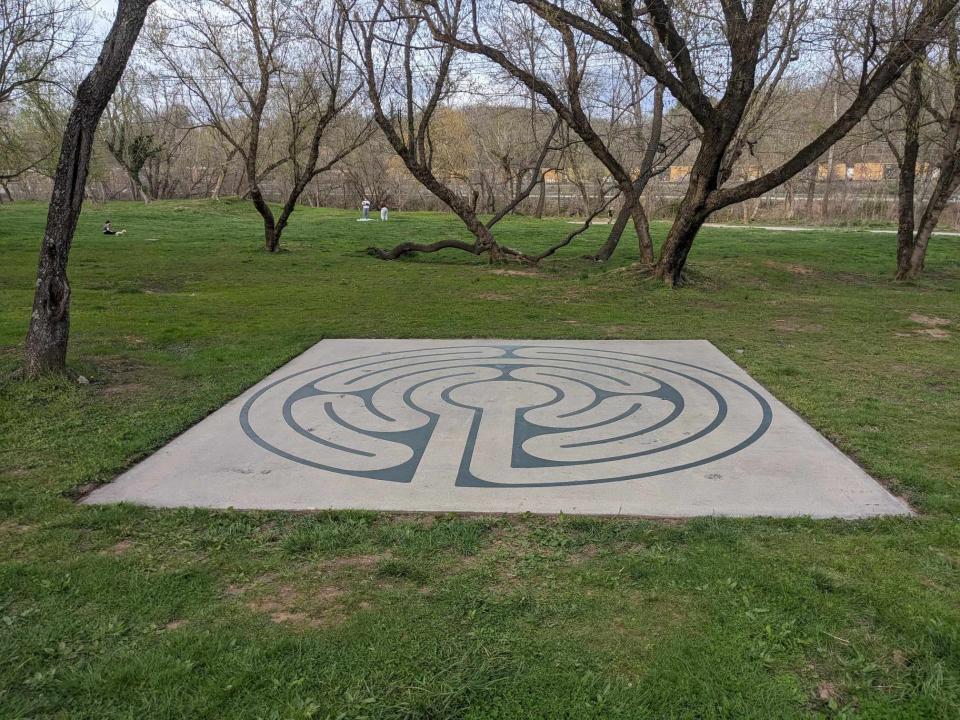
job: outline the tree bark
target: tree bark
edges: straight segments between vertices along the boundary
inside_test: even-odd
[[[896,279],[904,279],[909,275],[912,255],[915,243],[914,233],[915,227],[915,197],[916,167],[919,154],[920,134],[920,118],[922,103],[921,65],[914,63],[910,74],[907,98],[904,103],[904,145],[899,164],[897,199],[898,207],[897,250],[897,262]]]
[[[641,197],[638,193],[633,202],[631,214],[634,222],[635,230],[638,240],[638,245],[641,261],[643,264],[652,266],[655,262],[653,244],[649,228],[649,222],[646,213],[643,208]]]
[[[940,218],[950,199],[960,186],[960,170],[957,166],[960,161],[955,150],[950,162],[940,167],[940,175],[933,192],[921,217],[908,260],[902,277],[898,267],[897,279],[915,279],[919,277],[924,269],[925,259],[930,238],[935,230]]]
[[[721,174],[724,155],[733,137],[735,126],[728,125],[725,129],[716,128],[709,134],[705,134],[690,173],[689,184],[661,250],[654,272],[655,277],[674,287],[679,287],[683,282],[682,270],[697,233],[713,210],[708,204],[710,198],[722,180]]]
[[[276,252],[279,248],[279,235],[277,231],[275,218],[258,185],[252,182],[249,187],[249,192],[251,200],[255,208],[262,218],[264,226],[264,249],[271,253]]]
[[[806,219],[809,221],[813,219],[813,211],[817,181],[817,176],[816,167],[812,167],[810,173],[810,175],[807,186],[807,196],[805,206],[805,211]]]
[[[618,245],[624,230],[631,216],[631,207],[625,202],[619,210],[614,223],[604,243],[590,259],[592,259],[597,262],[606,262],[612,255]]]
[[[660,260],[655,267],[654,276],[673,287],[678,287],[683,284],[683,272],[689,252],[693,244],[695,238],[708,216],[701,207],[683,202],[665,240]]]
[[[75,101],[66,125],[49,206],[46,228],[41,246],[33,308],[25,348],[25,375],[35,377],[46,372],[63,372],[66,368],[66,357],[69,334],[70,288],[67,273],[69,253],[82,205],[92,146],[97,125],[121,77],[144,22],[147,11],[153,0],[119,0],[115,20],[106,38],[95,66],[79,85]]]
[[[912,66],[906,96],[902,101],[905,120],[903,151],[897,155],[900,169],[898,188],[898,232],[896,280],[917,279],[923,271],[929,241],[949,200],[960,186],[960,59],[957,54],[960,41],[956,26],[948,28],[947,63],[953,86],[953,101],[948,113],[941,113],[925,98],[922,80],[923,67],[919,61]],[[942,128],[943,135],[940,144],[941,152],[937,166],[936,181],[918,222],[914,205],[916,193],[916,163],[919,152],[921,112],[925,105]]]
[[[641,263],[649,265],[654,265],[654,253],[652,239],[649,229],[649,221],[643,208],[639,194],[634,197],[626,199],[617,216],[607,238],[603,244],[591,258],[597,262],[607,262],[617,247],[629,221],[633,219],[638,241],[638,246]]]

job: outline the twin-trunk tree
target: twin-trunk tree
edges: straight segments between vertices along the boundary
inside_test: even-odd
[[[437,119],[444,105],[456,92],[453,63],[456,51],[452,45],[434,43],[420,14],[409,10],[403,2],[376,0],[366,15],[357,14],[351,24],[374,118],[393,149],[412,176],[454,212],[474,238],[472,242],[451,238],[425,243],[408,241],[389,249],[371,248],[369,252],[382,259],[394,259],[413,252],[432,252],[453,247],[476,255],[487,254],[492,260],[511,259],[533,262],[552,253],[582,231],[589,223],[570,233],[560,243],[538,254],[531,255],[499,243],[494,237],[493,227],[521,203],[543,179],[545,161],[555,148],[552,144],[558,133],[560,119],[555,120],[545,132],[538,134],[537,121],[541,116],[532,107],[530,133],[538,150],[531,164],[521,172],[512,198],[492,217],[485,222],[479,217],[476,192],[467,198],[436,167],[437,156],[443,154],[443,143],[450,141],[438,132]]]
[[[622,199],[622,204],[607,239],[593,256],[596,261],[606,261],[613,253],[629,220],[633,219],[637,235],[641,262],[653,265],[654,250],[647,217],[641,202],[642,193],[650,180],[667,169],[684,151],[689,143],[689,134],[681,126],[664,133],[664,87],[660,82],[647,83],[645,73],[632,72],[630,67],[614,66],[612,75],[603,73],[610,63],[596,62],[597,41],[574,32],[568,25],[500,5],[494,23],[482,24],[476,3],[469,6],[459,0],[444,2],[433,1],[426,3],[424,17],[437,41],[489,60],[544,100],[562,121],[576,133],[611,176]],[[633,138],[632,148],[635,164],[632,168],[614,145],[616,128],[625,118],[643,138]],[[642,107],[650,101],[649,124],[644,126]],[[606,126],[605,132],[597,129],[595,118],[603,113]]]
[[[748,131],[783,77],[787,66],[801,57],[801,28],[823,21],[816,16],[822,8],[804,0],[721,0],[700,2],[697,13],[662,0],[608,2],[603,0],[556,3],[545,0],[509,0],[529,8],[553,26],[563,26],[589,37],[634,63],[661,84],[700,127],[700,143],[689,174],[689,182],[656,264],[655,275],[671,285],[681,284],[687,259],[697,233],[713,212],[760,195],[784,183],[812,163],[863,119],[872,104],[901,74],[906,66],[935,38],[958,0],[917,0],[913,19],[884,40],[876,28],[883,20],[875,2],[848,16],[848,26],[831,28],[836,38],[854,38],[859,70],[855,93],[848,107],[820,133],[778,166],[740,185],[728,186],[734,166],[753,143]],[[474,18],[484,15],[474,0]]]
[[[184,1],[169,4],[174,13],[154,33],[154,49],[164,64],[189,93],[195,122],[214,128],[243,162],[248,196],[263,220],[265,250],[276,253],[283,233],[303,191],[318,176],[331,169],[369,137],[370,125],[348,111],[363,85],[345,74],[344,37],[348,13],[344,5],[314,0],[287,2],[280,0],[210,0],[201,6]],[[279,215],[275,215],[266,198],[263,182],[280,169],[288,169],[288,191]]]
[[[960,56],[957,25],[955,20],[946,31],[945,49],[933,48],[929,58],[915,61],[910,71],[893,93],[897,101],[892,114],[902,118],[902,134],[889,132],[885,127],[883,134],[898,163],[898,211],[896,279],[916,279],[922,273],[930,240],[950,199],[960,187]],[[916,188],[921,146],[927,140],[929,162],[923,162],[922,166],[936,171],[936,179],[929,195],[919,207]]]

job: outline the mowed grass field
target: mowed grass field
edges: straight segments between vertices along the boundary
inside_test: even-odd
[[[960,717],[960,239],[936,237],[922,282],[893,283],[894,236],[852,231],[787,233],[705,228],[693,251],[690,286],[673,292],[627,269],[637,254],[629,236],[607,268],[580,259],[606,236],[601,226],[537,269],[495,265],[455,251],[386,263],[363,254],[369,244],[464,235],[453,216],[395,212],[388,224],[355,222],[354,212],[298,209],[279,255],[263,254],[260,220],[246,203],[222,202],[86,205],[69,264],[73,290],[70,364],[89,384],[58,380],[29,383],[14,378],[28,321],[44,205],[18,202],[0,209],[0,718],[624,718]],[[861,521],[418,516],[354,512],[291,514],[78,506],[73,498],[93,483],[106,482],[318,340],[332,337],[707,338],[917,510],[916,518]],[[541,249],[573,228],[565,221],[515,218],[501,224],[499,239],[522,249]],[[106,216],[129,233],[117,238],[99,234]]]

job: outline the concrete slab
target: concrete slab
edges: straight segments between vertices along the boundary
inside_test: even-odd
[[[404,511],[530,512],[664,516],[733,515],[844,517],[907,514],[911,511],[707,341],[324,340],[88,498],[87,503],[131,502],[151,505],[286,509],[357,508]]]

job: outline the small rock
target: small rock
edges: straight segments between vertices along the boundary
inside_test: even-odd
[[[739,354],[743,354],[744,353],[744,349],[736,349],[735,352]]]
[[[77,378],[77,382],[80,384],[85,385],[90,384],[90,380],[86,377],[80,374]]]
[[[822,682],[817,687],[816,693],[818,698],[823,701],[827,701],[836,700],[838,697],[837,689],[831,682]]]

